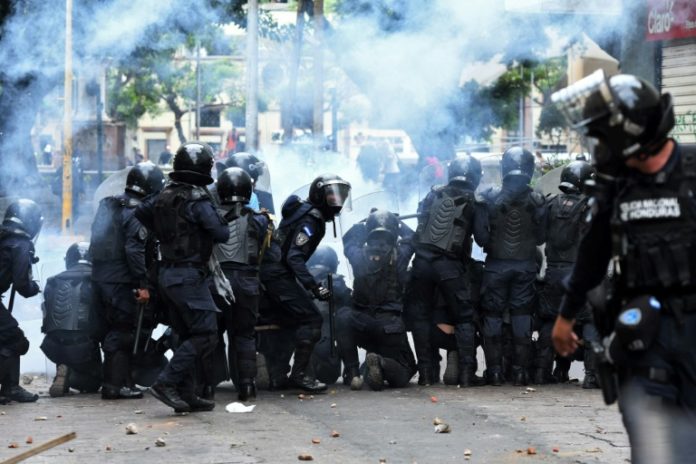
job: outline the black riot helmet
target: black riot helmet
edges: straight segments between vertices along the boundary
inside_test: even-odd
[[[78,264],[92,264],[92,258],[89,252],[89,242],[76,242],[69,247],[66,253],[65,258],[66,269],[70,269]]]
[[[534,173],[535,163],[534,155],[530,151],[518,146],[514,146],[509,148],[503,153],[501,163],[501,168],[503,179],[510,178],[514,176],[518,176],[521,178],[526,178],[527,183],[531,180]]]
[[[37,236],[43,224],[43,218],[41,209],[37,203],[29,199],[19,199],[10,204],[7,209],[4,216],[3,225],[6,229],[17,232],[21,232],[25,234],[31,239]]]
[[[350,193],[351,185],[339,176],[334,174],[324,174],[314,179],[309,188],[308,200],[311,204],[322,212],[325,219],[329,220],[340,213]]]
[[[139,196],[146,196],[161,191],[164,186],[165,180],[164,175],[160,168],[150,161],[145,161],[137,164],[129,171],[126,182],[126,190]]]
[[[255,184],[260,174],[262,174],[264,167],[264,163],[255,156],[246,152],[239,152],[230,156],[225,163],[227,167],[237,167],[243,169],[246,173],[250,175]]]
[[[580,193],[586,181],[591,179],[595,176],[595,171],[591,164],[585,161],[573,161],[564,167],[561,173],[561,181],[559,185],[560,190],[565,193]]]
[[[322,267],[334,274],[337,272],[338,262],[339,264],[337,253],[332,247],[323,245],[317,248],[307,262],[308,268],[313,268]]]
[[[667,136],[674,124],[673,98],[668,94],[661,95],[649,82],[632,75],[620,74],[607,78],[603,70],[599,70],[572,85],[553,94],[551,99],[559,108],[572,128],[580,132],[592,146],[595,163],[599,166],[615,165],[632,156],[651,156],[657,153],[667,140]]]
[[[448,182],[451,184],[462,184],[474,190],[478,187],[482,176],[482,168],[479,160],[469,155],[464,155],[450,162],[448,168]]]
[[[212,148],[203,142],[194,141],[185,143],[178,149],[174,157],[173,166],[174,171],[169,174],[170,178],[173,180],[200,186],[208,185],[214,182],[211,173],[213,165],[214,155]]]
[[[220,200],[223,204],[239,202],[246,204],[250,201],[252,193],[252,180],[249,174],[239,167],[232,167],[224,170],[218,177],[217,186],[217,190]]]
[[[386,210],[375,209],[370,213],[365,222],[367,233],[367,240],[381,240],[394,246],[399,235],[400,222],[396,215]]]

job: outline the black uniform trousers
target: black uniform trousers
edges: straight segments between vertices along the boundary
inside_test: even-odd
[[[20,366],[20,356],[27,352],[29,347],[29,342],[22,331],[19,327],[17,321],[0,301],[0,386],[1,384],[0,394],[19,384]]]
[[[339,349],[347,370],[358,367],[359,363],[357,348],[361,347],[369,353],[375,353],[383,357],[383,364],[384,378],[390,387],[396,388],[406,386],[416,371],[415,359],[408,342],[405,325],[400,314],[393,311],[373,310],[368,310],[361,308],[356,308],[350,311],[343,312],[338,319],[337,324],[337,336]]]
[[[116,283],[94,282],[94,287],[98,301],[101,305],[106,320],[107,330],[102,346],[104,352],[103,379],[103,384],[105,388],[117,390],[122,387],[132,387],[133,383],[131,378],[132,354],[135,333],[137,325],[138,309],[137,303],[133,292],[134,286],[126,283]]]
[[[259,309],[259,280],[257,271],[224,269],[223,270],[230,283],[235,296],[235,302],[223,311],[224,326],[228,334],[228,358],[230,366],[230,373],[235,384],[244,383],[249,383],[257,376],[255,327],[258,319]]]
[[[470,287],[465,265],[461,261],[441,256],[429,260],[417,255],[413,262],[405,310],[411,326],[419,369],[432,367],[433,349],[431,338],[432,310],[438,302],[438,291],[446,306],[448,318],[455,325],[457,344],[460,355],[460,364],[471,366],[475,365],[475,346],[474,307],[471,301]]]
[[[197,368],[202,368],[206,358],[212,355],[218,342],[218,327],[217,320],[218,310],[211,295],[210,289],[212,282],[207,269],[192,267],[172,267],[164,266],[160,269],[159,284],[161,295],[168,307],[172,326],[182,340],[168,364],[159,375],[157,382],[176,386],[182,395],[192,395],[196,389],[195,381]]]
[[[510,323],[512,331],[514,351],[513,368],[521,369],[528,369],[531,359],[532,315],[536,293],[535,288],[536,271],[532,269],[537,265],[530,266],[525,262],[520,262],[517,267],[512,262],[505,266],[487,261],[483,279],[482,298],[481,302],[483,317],[484,350],[486,355],[487,369],[493,372],[501,372],[503,349],[503,315],[507,309],[510,315]]]

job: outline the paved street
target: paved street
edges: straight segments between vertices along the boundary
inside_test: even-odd
[[[100,462],[132,463],[147,460],[160,463],[295,463],[300,454],[310,454],[317,463],[379,463],[382,458],[388,463],[444,463],[465,462],[465,450],[471,450],[471,463],[561,462],[576,463],[628,463],[629,447],[616,407],[605,408],[598,390],[584,391],[577,384],[539,387],[532,391],[519,387],[460,389],[440,386],[423,388],[414,383],[408,388],[386,392],[352,391],[341,385],[333,387],[328,394],[298,399],[298,392],[273,393],[262,392],[252,413],[236,414],[226,412],[224,406],[236,399],[232,386],[220,387],[217,398],[218,406],[214,412],[178,415],[148,395],[144,400],[105,402],[97,395],[78,395],[57,399],[48,398],[46,380],[38,377],[28,388],[43,393],[37,404],[0,406],[0,461],[70,431],[77,431],[76,440],[43,453],[26,462],[43,463]],[[451,426],[451,434],[434,434],[433,420],[437,417]],[[138,434],[126,435],[125,426],[135,422]],[[157,448],[154,441],[162,437],[167,446]],[[29,435],[33,438],[33,445],[25,443]],[[527,454],[530,447],[535,448],[537,454]],[[20,448],[7,448],[14,441]],[[332,438],[333,430],[341,435]]]

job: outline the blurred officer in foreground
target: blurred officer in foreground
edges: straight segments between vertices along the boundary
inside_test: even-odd
[[[46,335],[41,345],[42,350],[50,360],[56,364],[56,375],[49,389],[50,397],[64,397],[71,388],[84,392],[97,392],[102,382],[102,365],[99,347],[100,319],[97,309],[91,282],[92,265],[88,242],[79,242],[71,245],[66,252],[65,260],[66,270],[48,279],[44,290],[43,317],[42,330]]]
[[[169,174],[171,180],[159,194],[151,196],[138,207],[135,215],[159,240],[162,260],[159,275],[159,290],[170,311],[170,318],[173,328],[181,338],[181,342],[170,361],[150,389],[152,395],[178,412],[203,411],[213,410],[215,402],[196,395],[195,369],[197,365],[202,366],[203,360],[213,352],[218,340],[217,309],[211,293],[213,282],[209,266],[214,243],[224,243],[229,237],[229,229],[222,217],[216,211],[211,197],[205,186],[212,183],[213,151],[208,145],[200,142],[187,142],[177,150],[173,163],[174,170]]]
[[[585,304],[587,292],[600,284],[610,266],[610,283],[605,307],[596,312],[595,321],[605,341],[592,347],[603,359],[600,363],[600,382],[606,403],[617,400],[631,445],[631,463],[691,462],[696,451],[696,294],[696,202],[696,151],[669,138],[668,134],[674,123],[672,98],[668,93],[661,96],[652,85],[633,75],[615,75],[608,79],[601,70],[554,94],[552,98],[574,129],[578,130],[592,146],[597,178],[592,188],[591,223],[579,246],[576,264],[566,283],[566,292],[553,331],[553,341],[560,354],[569,355],[578,348],[579,340],[573,329],[576,316]]]
[[[8,401],[27,402],[37,401],[38,395],[29,393],[19,385],[20,369],[20,356],[26,354],[29,348],[29,342],[12,314],[15,292],[26,298],[34,296],[40,291],[38,283],[33,280],[32,265],[39,260],[34,255],[34,240],[40,231],[43,221],[40,207],[33,200],[21,199],[9,205],[5,213],[3,222],[0,228],[0,294],[4,294],[12,286],[8,307],[0,300],[0,404],[4,404]]]

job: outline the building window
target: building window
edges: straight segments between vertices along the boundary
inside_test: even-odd
[[[202,108],[200,114],[200,127],[220,127],[221,113],[219,109]]]

